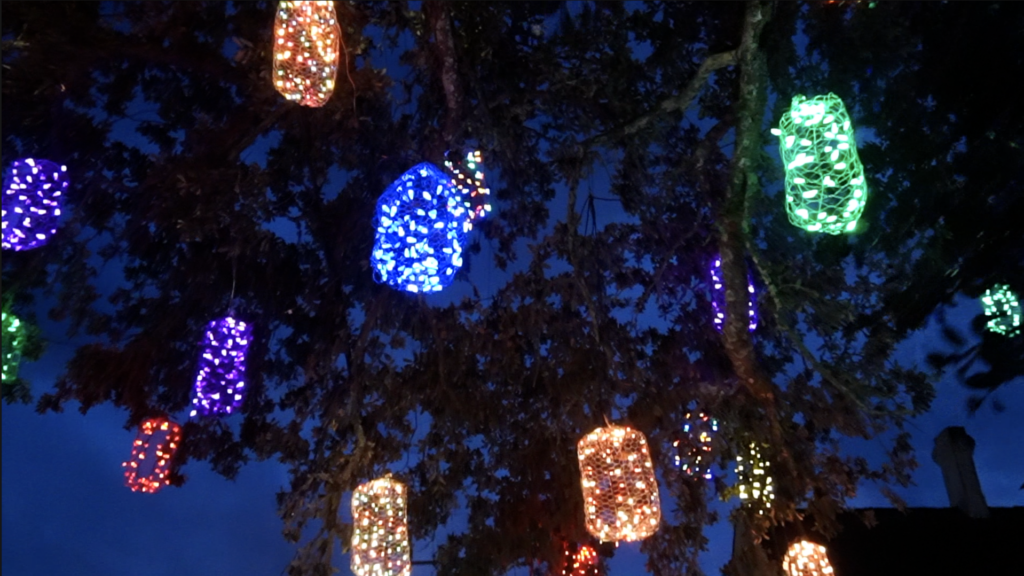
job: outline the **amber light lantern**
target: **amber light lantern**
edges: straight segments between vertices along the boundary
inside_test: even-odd
[[[275,88],[287,99],[305,106],[322,107],[330,98],[334,90],[339,58],[339,43],[341,34],[333,1],[283,1],[279,2],[274,27],[273,68],[272,72]]]
[[[763,457],[759,446],[754,443],[750,443],[746,457],[737,456],[736,460],[737,488],[739,497],[744,503],[759,508],[758,513],[763,515],[764,509],[770,509],[775,496],[774,491],[773,480],[769,473],[769,462]]]
[[[576,545],[570,545],[568,543],[565,547],[565,561],[562,573],[562,576],[599,576],[598,565],[599,560],[597,552],[593,547],[584,544]]]
[[[829,576],[835,574],[828,559],[825,546],[804,540],[792,543],[783,561],[783,569],[787,576]]]
[[[128,461],[124,462],[126,485],[133,491],[140,491],[146,493],[155,493],[169,483],[168,475],[172,458],[180,443],[181,429],[179,425],[165,418],[146,419],[141,425]]]
[[[351,543],[351,570],[357,576],[408,576],[411,572],[411,556],[406,514],[407,503],[405,486],[388,475],[360,485],[353,493],[352,500],[353,533]]]
[[[611,425],[595,429],[578,442],[578,453],[584,502],[586,529],[601,541],[637,541],[648,537],[658,529],[661,517],[658,487],[645,436],[640,432],[625,426]]]

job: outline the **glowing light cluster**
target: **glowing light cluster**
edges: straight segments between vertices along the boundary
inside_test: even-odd
[[[768,474],[769,464],[762,456],[760,449],[755,443],[750,443],[746,459],[741,455],[736,457],[737,463],[736,470],[738,495],[743,502],[752,504],[760,508],[758,512],[763,514],[764,509],[770,508],[775,497],[772,477]]]
[[[463,162],[465,167],[446,159],[445,166],[452,176],[455,185],[463,199],[463,205],[467,209],[470,222],[485,215],[486,213],[491,211],[491,205],[483,198],[491,193],[485,184],[481,152],[473,151],[467,154]],[[473,228],[470,224],[469,229]]]
[[[981,299],[985,316],[989,319],[985,327],[992,332],[1005,335],[1012,335],[1018,332],[1022,321],[1022,312],[1019,297],[1006,285],[997,285],[985,291]]]
[[[400,176],[381,196],[377,204],[374,226],[376,230],[375,243],[371,257],[376,280],[402,290],[413,292],[437,292],[450,284],[456,271],[463,265],[462,253],[467,233],[471,228],[470,215],[450,177],[430,163],[421,163]]]
[[[710,271],[712,287],[712,303],[714,315],[713,320],[716,328],[721,332],[724,328],[726,305],[726,293],[721,268],[721,257],[716,257],[713,261]],[[752,280],[748,274],[748,291],[749,295],[748,304],[749,326],[748,331],[754,331],[757,326],[757,318],[755,304],[755,291]]]
[[[569,545],[567,544],[565,548],[565,559],[562,576],[598,576],[598,565],[599,559],[597,553],[593,547],[584,544],[578,545]]]
[[[833,576],[834,572],[828,559],[825,546],[803,540],[792,544],[783,560],[783,569],[788,576]]]
[[[600,541],[634,541],[646,538],[658,529],[661,517],[658,487],[645,436],[641,433],[628,427],[612,425],[595,429],[578,442],[578,453],[584,502],[586,529]]]
[[[274,26],[273,77],[276,89],[287,99],[309,107],[322,107],[330,98],[334,90],[339,57],[339,42],[341,34],[333,1],[284,1],[279,2]]]
[[[2,383],[13,382],[17,377],[24,340],[24,328],[20,320],[15,315],[3,310],[2,315]]]
[[[170,482],[167,476],[172,458],[179,445],[181,437],[181,430],[179,425],[164,418],[152,418],[143,422],[133,446],[130,459],[122,464],[125,469],[126,485],[133,491],[140,491],[146,493],[155,493]]]
[[[808,231],[835,234],[853,231],[864,209],[867,193],[863,167],[859,159],[849,116],[841,99],[832,93],[808,99],[801,95],[794,96],[789,112],[783,115],[779,128],[772,129],[772,133],[780,137],[780,151],[785,170],[786,209],[791,223]]]
[[[677,450],[675,461],[676,466],[681,468],[684,473],[694,477],[702,477],[708,480],[714,479],[711,468],[713,460],[713,434],[718,431],[718,421],[703,413],[692,414],[688,412],[685,417],[687,421],[683,428],[684,436],[673,443]]]
[[[353,531],[351,543],[351,569],[356,576],[408,576],[411,572],[411,557],[406,516],[406,500],[405,485],[386,476],[360,485],[353,493],[352,502]]]
[[[193,391],[191,416],[202,415],[229,414],[236,411],[241,407],[245,390],[245,368],[246,354],[251,337],[251,327],[244,322],[230,317],[212,321],[207,327]]]
[[[66,166],[60,166],[48,160],[30,158],[15,161],[4,179],[2,201],[2,248],[18,251],[32,249],[45,244],[55,234],[61,212],[62,197],[69,185]]]

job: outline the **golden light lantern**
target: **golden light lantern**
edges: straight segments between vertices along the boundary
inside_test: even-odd
[[[578,455],[581,473],[586,529],[600,541],[633,541],[645,539],[658,529],[661,517],[658,487],[645,435],[629,427],[610,425],[596,429],[582,438],[578,444]]]
[[[281,0],[275,16],[272,78],[276,89],[287,99],[305,106],[320,107],[328,101],[334,90],[339,58],[339,44],[341,33],[333,1],[297,1]]]
[[[360,485],[353,493],[351,504],[352,508],[353,530],[351,545],[351,570],[357,576],[408,576],[411,572],[411,557],[406,512],[407,503],[405,486],[388,475]]]
[[[804,540],[792,544],[783,560],[783,569],[788,576],[829,576],[834,574],[824,546]]]
[[[736,459],[737,489],[740,500],[760,508],[759,513],[763,514],[764,510],[770,508],[775,497],[772,477],[769,474],[769,462],[763,458],[759,446],[755,443],[750,443],[746,457],[739,455]]]

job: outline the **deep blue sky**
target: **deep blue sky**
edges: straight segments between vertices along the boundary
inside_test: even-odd
[[[2,406],[2,531],[2,571],[8,576],[65,574],[91,576],[145,573],[149,576],[238,574],[276,576],[283,572],[296,549],[281,537],[281,522],[276,513],[275,494],[287,484],[286,468],[274,462],[254,463],[244,467],[234,482],[212,473],[206,463],[191,462],[182,470],[189,478],[182,489],[168,488],[155,495],[133,493],[124,487],[121,463],[128,457],[135,431],[124,428],[125,414],[105,404],[82,416],[73,404],[65,414],[36,415],[30,406]],[[995,414],[987,404],[974,418],[967,415],[965,401],[970,393],[948,376],[940,382],[932,411],[910,425],[921,466],[914,476],[917,486],[899,491],[913,507],[943,507],[949,504],[938,468],[930,459],[933,437],[947,425],[962,425],[978,441],[975,457],[982,486],[991,506],[1024,506],[1024,493],[1018,489],[1024,476],[1024,386],[1020,382],[996,394],[1007,406],[1005,413]],[[66,341],[64,326],[44,320],[41,325],[50,343],[46,356],[36,363],[23,362],[21,374],[32,382],[36,395],[51,386],[77,343]],[[715,575],[731,554],[731,527],[725,519],[709,529],[710,549],[701,559],[704,570]],[[926,353],[942,345],[934,323],[900,347],[900,362],[923,364]],[[618,576],[646,573],[637,543],[621,545],[612,564],[612,572]],[[981,310],[977,302],[961,298],[947,315],[966,332],[970,319]],[[476,285],[491,285],[499,274],[486,265],[487,244],[469,279]],[[855,506],[888,506],[876,488],[867,485],[851,503]],[[401,69],[396,60],[383,54],[373,60],[396,74]],[[414,557],[428,559],[432,549],[431,542],[417,542]],[[873,441],[857,448],[881,458],[881,443]],[[447,296],[467,292],[465,283],[455,282]],[[335,559],[342,574],[349,574],[347,556]],[[725,517],[736,502],[713,504]],[[415,576],[433,573],[429,566],[415,566]],[[107,269],[108,278],[116,282],[119,270]],[[38,318],[47,317],[42,304],[37,311]],[[597,182],[594,193],[600,195],[604,183]],[[253,147],[256,155],[268,142]],[[244,160],[257,160],[247,151]],[[561,197],[553,205],[565,206]]]

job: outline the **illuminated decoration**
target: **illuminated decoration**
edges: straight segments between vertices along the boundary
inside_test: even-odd
[[[66,166],[60,166],[48,160],[30,158],[15,161],[4,179],[2,201],[2,248],[18,251],[31,249],[44,245],[55,233],[61,213],[62,196],[69,186]]]
[[[835,574],[827,557],[825,546],[803,540],[792,544],[783,560],[783,569],[787,576],[827,576]]]
[[[360,485],[353,493],[352,502],[353,533],[351,543],[351,570],[357,576],[408,576],[411,572],[411,556],[406,516],[406,502],[405,486],[388,475]]]
[[[759,507],[758,514],[763,514],[764,509],[770,508],[775,497],[772,477],[768,474],[769,462],[762,457],[760,449],[755,443],[751,443],[746,457],[738,456],[736,469],[738,494],[741,500]]]
[[[985,291],[981,299],[985,316],[989,319],[985,325],[989,331],[1004,335],[1013,335],[1018,331],[1021,325],[1022,315],[1021,305],[1017,296],[1008,285],[997,285]]]
[[[713,261],[710,271],[712,283],[712,303],[714,315],[713,320],[716,327],[719,331],[723,330],[725,320],[726,304],[726,292],[721,270],[721,257],[716,257]],[[748,331],[754,331],[757,326],[757,317],[755,307],[755,291],[752,280],[748,274],[748,288],[749,298],[748,303],[749,325]]]
[[[169,483],[168,474],[172,457],[180,444],[181,430],[179,425],[164,418],[152,418],[143,422],[135,439],[129,460],[123,463],[125,470],[126,485],[133,491],[139,491],[147,493],[155,493]]]
[[[849,116],[841,99],[833,94],[807,99],[800,94],[794,97],[789,111],[783,117],[779,127],[771,132],[780,137],[780,153],[785,169],[786,210],[791,223],[808,231],[835,234],[853,231],[864,209],[867,193],[863,167],[859,159]]]
[[[683,426],[684,437],[673,442],[673,446],[677,448],[675,459],[676,466],[681,468],[683,472],[693,477],[702,477],[707,480],[713,479],[711,468],[713,457],[712,435],[718,431],[718,421],[703,413],[692,414],[687,413],[685,418],[687,422]]]
[[[490,204],[486,202],[484,197],[490,194],[490,190],[485,185],[481,152],[473,151],[467,154],[463,162],[464,167],[459,163],[455,163],[446,159],[445,166],[451,175],[454,183],[463,200],[463,204],[468,212],[470,222],[483,216],[492,209]]]
[[[211,322],[207,327],[192,397],[192,410],[189,416],[227,414],[238,411],[242,403],[245,390],[245,368],[246,354],[251,337],[251,326],[230,316]]]
[[[567,543],[565,547],[565,554],[564,565],[562,573],[563,576],[599,576],[598,566],[599,560],[597,553],[593,547],[584,544],[576,545],[571,545]]]
[[[274,29],[273,69],[272,73],[276,89],[287,99],[309,107],[322,107],[330,98],[334,89],[339,57],[339,42],[341,34],[333,1],[280,1],[278,6]]]
[[[17,377],[22,348],[24,344],[24,328],[21,321],[13,314],[3,309],[2,314],[2,383],[13,382]]]
[[[586,529],[601,541],[634,541],[646,538],[658,529],[661,517],[658,487],[644,434],[628,427],[610,425],[594,430],[579,441],[578,452],[584,501]]]

